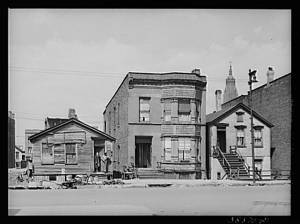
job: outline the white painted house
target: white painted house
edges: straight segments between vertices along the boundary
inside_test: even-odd
[[[210,179],[239,178],[245,178],[246,179],[253,178],[252,169],[251,127],[250,108],[243,104],[239,103],[232,107],[209,114],[206,116],[207,126],[207,168],[208,172],[207,174]],[[254,155],[255,166],[258,172],[257,178],[267,179],[271,179],[271,161],[270,156],[271,130],[272,124],[254,111],[253,112],[254,144]]]

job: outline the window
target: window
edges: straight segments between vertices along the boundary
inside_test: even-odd
[[[113,128],[115,132],[116,128],[116,107],[114,107],[114,111],[113,114],[114,112],[113,117],[114,115],[113,120]]]
[[[237,129],[237,147],[245,146],[245,136],[244,129]]]
[[[65,152],[64,145],[62,144],[55,144],[57,145],[52,145],[54,154],[54,163],[57,164],[65,164]],[[50,147],[50,145],[47,146]]]
[[[110,135],[111,133],[111,112],[109,112],[108,121],[109,125],[108,123],[108,131]]]
[[[179,99],[178,102],[178,111],[179,121],[190,121],[190,115],[191,109],[190,100],[188,99]]]
[[[165,102],[164,105],[164,121],[171,121],[171,103],[169,102]]]
[[[243,122],[243,118],[244,112],[240,111],[235,113],[237,114],[237,122]]]
[[[21,153],[17,152],[16,153],[16,160],[19,160],[19,156],[21,156],[19,154]]]
[[[191,150],[190,145],[190,138],[179,138],[179,159],[182,160],[189,160],[190,158],[190,154]]]
[[[139,103],[139,121],[142,122],[149,122],[150,120],[150,98],[140,98]]]
[[[262,147],[263,143],[262,145],[262,130],[260,129],[254,129],[254,146]]]
[[[165,138],[164,141],[164,148],[165,156],[165,160],[170,161],[171,159],[171,152],[172,148],[171,143],[171,138],[169,137],[167,138]]]
[[[28,153],[31,154],[32,152],[32,147],[28,147]]]
[[[199,108],[200,106],[200,102],[198,101],[196,101],[196,122],[200,122],[200,112]]]
[[[42,164],[54,164],[54,160],[53,147],[49,147],[47,143],[42,143],[42,156],[41,161],[42,159]]]
[[[76,164],[77,162],[77,155],[76,144],[74,143],[68,143],[65,145],[66,149],[66,164]]]

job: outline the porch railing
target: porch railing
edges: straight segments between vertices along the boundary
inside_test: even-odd
[[[214,150],[217,154],[219,159],[220,159],[223,166],[228,168],[229,170],[229,172],[228,177],[231,178],[232,174],[232,169],[230,164],[221,150],[219,146],[213,146]],[[226,170],[225,171],[227,174]]]

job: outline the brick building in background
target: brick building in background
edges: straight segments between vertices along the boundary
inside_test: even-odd
[[[196,69],[189,73],[176,72],[164,73],[143,73],[129,72],[107,105],[103,113],[104,119],[104,131],[116,138],[114,153],[114,168],[121,171],[123,167],[132,164],[138,168],[138,172],[142,175],[142,171],[148,170],[160,171],[161,177],[176,178],[205,178],[206,168],[205,133],[206,93],[206,77],[200,75],[200,70]]]
[[[271,166],[273,175],[290,175],[291,165],[291,152],[292,148],[291,141],[292,108],[291,83],[291,73],[285,75],[274,80],[274,72],[272,68],[269,68],[267,72],[267,83],[257,88],[252,91],[252,99],[253,109],[264,117],[274,125],[271,131]],[[242,102],[246,105],[249,105],[249,91],[247,95],[242,95],[230,101],[226,102],[221,105],[222,109],[228,108]]]
[[[8,168],[14,168],[15,166],[15,122],[14,115],[10,110],[8,113]]]

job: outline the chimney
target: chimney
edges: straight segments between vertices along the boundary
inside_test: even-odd
[[[74,118],[78,119],[77,118],[77,116],[75,110],[76,109],[70,108],[69,111],[68,117],[69,119]]]
[[[199,75],[200,75],[200,69],[194,69],[193,68],[192,73]]]
[[[216,106],[216,111],[220,111],[221,109],[221,97],[222,91],[220,90],[216,90],[215,92]]]
[[[272,67],[269,67],[267,73],[267,86],[269,86],[271,81],[273,81],[274,77],[274,73],[275,73]]]

